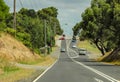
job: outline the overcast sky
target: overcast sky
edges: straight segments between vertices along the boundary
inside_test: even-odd
[[[90,4],[91,0],[16,0],[17,2],[17,11],[21,8],[23,7],[26,8],[38,10],[44,8],[46,8],[52,6],[57,8],[58,10],[58,18],[63,29],[65,33],[65,34],[70,35],[72,35],[72,29],[74,25],[80,21],[81,21],[81,15],[84,10],[88,7],[90,6]],[[10,7],[10,11],[13,12],[13,0],[4,0],[9,6]]]

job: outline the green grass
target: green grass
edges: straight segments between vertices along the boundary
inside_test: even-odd
[[[42,59],[41,57],[41,59],[37,59],[33,61],[27,60],[18,60],[18,63],[24,64],[33,65],[41,63],[45,61],[46,61],[46,57],[52,53],[54,51],[58,48],[56,47],[52,47],[52,52],[49,54],[46,53],[46,56],[43,54],[41,54]]]
[[[16,82],[21,79],[24,79],[29,77],[33,74],[34,70],[26,69],[20,69],[15,71],[5,72],[5,73],[0,75],[0,82]]]
[[[9,72],[19,70],[19,68],[15,66],[15,65],[10,63],[3,57],[1,57],[0,60],[0,69],[1,69],[5,72]]]
[[[19,68],[13,65],[9,64],[7,66],[6,64],[3,68],[4,72],[8,72],[15,71],[19,70]]]
[[[9,63],[7,60],[2,57],[0,59],[0,82],[16,82],[17,80],[26,79],[26,78],[31,79],[28,77],[31,77],[35,71],[34,69],[24,69],[17,67],[13,64]],[[30,62],[32,63],[36,63],[38,61],[34,62]],[[41,72],[43,72],[42,69]]]
[[[84,41],[80,41],[78,44],[79,49],[80,48],[84,48],[91,52],[96,54],[100,54],[100,52],[95,45],[90,43],[90,41],[86,40]]]
[[[30,61],[24,60],[19,60],[18,63],[31,65],[37,64],[42,62],[45,61],[44,58],[40,58],[42,59],[37,59],[33,61],[32,59],[32,61],[28,60]]]

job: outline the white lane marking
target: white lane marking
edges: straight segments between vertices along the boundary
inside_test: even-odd
[[[73,50],[69,48],[70,43],[71,42],[68,43],[69,45],[67,45],[68,50],[67,48],[68,52],[67,53],[69,57],[70,57],[72,61],[86,68],[99,75],[108,80],[112,82],[120,82],[120,81],[119,81],[115,79],[110,76],[108,76],[108,75],[101,72],[86,65],[82,63],[75,60],[69,56],[69,49],[73,51]],[[75,53],[77,54],[76,51]]]
[[[71,58],[76,58],[80,57],[77,52],[77,55],[76,52],[77,51],[75,51],[71,49],[76,55],[77,56],[71,56]],[[68,50],[71,42],[71,40],[65,43],[68,43],[67,47],[67,51],[70,51]]]
[[[71,59],[72,61],[88,69],[101,76],[112,82],[120,82],[120,81],[117,80],[101,72],[86,65],[82,63],[75,60],[69,56],[69,53],[68,55]],[[70,48],[69,47],[69,49],[70,49]],[[77,53],[76,52],[76,54],[77,54]]]
[[[94,78],[95,81],[100,82],[105,82],[97,78]]]
[[[56,64],[60,57],[60,55],[59,55],[57,60],[54,62],[56,63],[54,63],[49,67],[41,74],[32,82],[35,82],[39,79],[49,70]]]
[[[74,57],[70,57],[73,58],[78,58],[80,56],[72,56]]]

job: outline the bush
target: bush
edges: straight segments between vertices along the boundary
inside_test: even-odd
[[[6,28],[5,31],[6,32],[14,36],[16,32],[16,30],[12,28]]]
[[[36,48],[34,48],[34,52],[38,54],[40,54],[40,50]]]
[[[30,40],[31,36],[27,33],[23,33],[19,32],[17,34],[17,39],[21,41],[22,41],[22,43],[28,47],[31,47],[31,43]]]

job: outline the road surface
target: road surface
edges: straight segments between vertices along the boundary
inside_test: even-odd
[[[41,76],[40,76],[33,81],[34,82],[119,82],[120,78],[120,68],[119,66],[115,66],[107,64],[105,64],[89,60],[87,55],[83,55],[79,56],[75,49],[72,49],[71,47],[70,41],[71,40],[64,40],[61,42],[61,46],[66,48],[66,52],[61,52],[60,55],[59,60],[47,71]],[[68,45],[70,44],[70,48]]]

